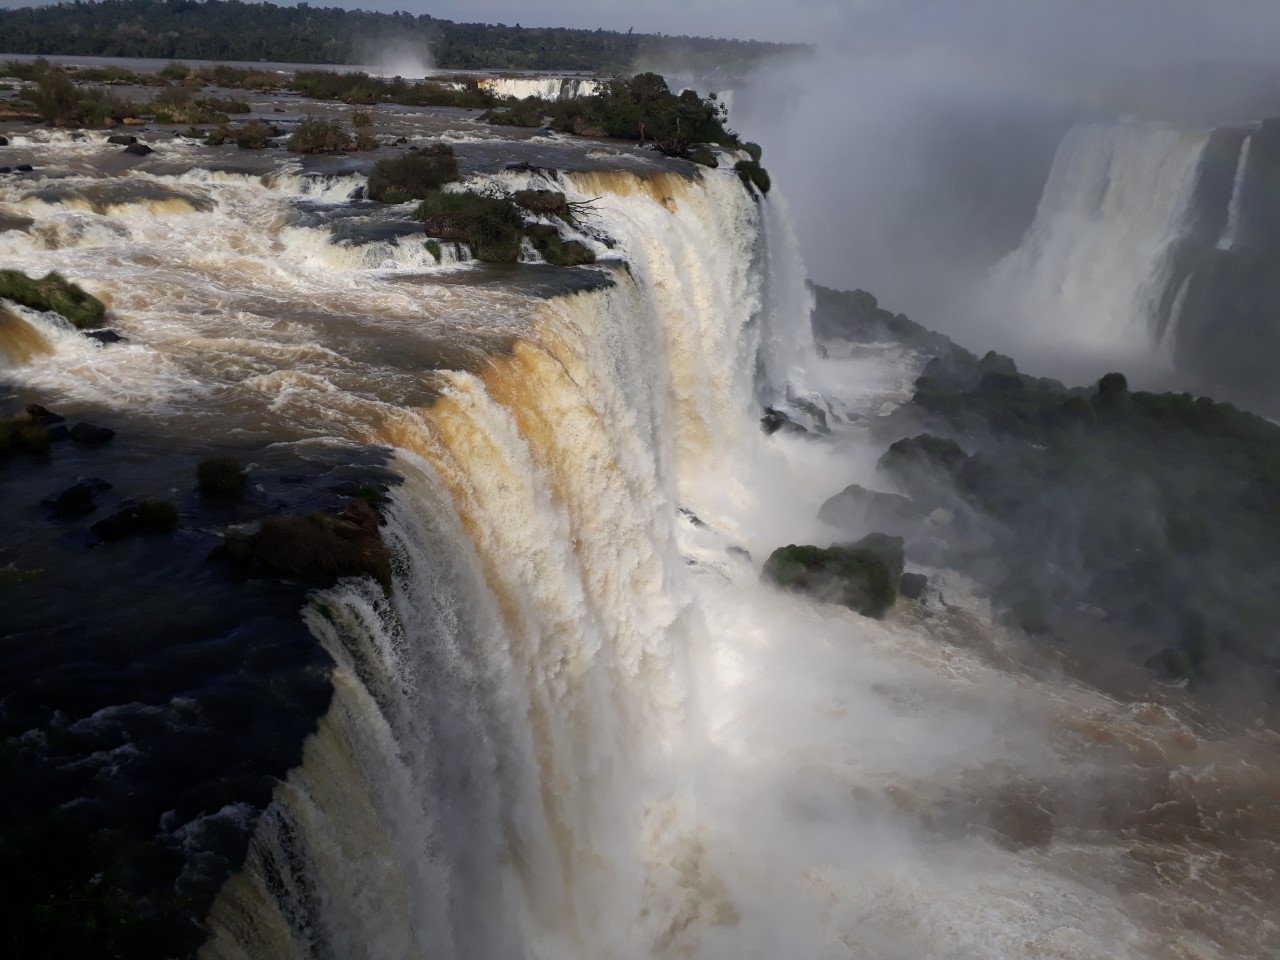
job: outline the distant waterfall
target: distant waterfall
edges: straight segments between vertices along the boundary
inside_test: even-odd
[[[1229,203],[1227,223],[1219,242],[1219,249],[1226,250],[1234,249],[1238,241],[1239,235],[1245,182],[1253,143],[1253,135],[1246,137],[1241,148]]]
[[[995,267],[991,281],[997,299],[1016,312],[1021,334],[1040,345],[1064,344],[1113,345],[1139,348],[1159,338],[1170,319],[1174,290],[1183,278],[1173,276],[1177,246],[1190,225],[1196,181],[1208,136],[1151,124],[1116,123],[1079,125],[1071,130],[1060,145],[1033,224],[1019,247]]]

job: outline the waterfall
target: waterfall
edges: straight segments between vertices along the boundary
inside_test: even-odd
[[[453,372],[434,405],[387,413],[374,437],[397,448],[404,484],[396,490],[386,535],[395,555],[395,588],[389,601],[364,584],[343,585],[318,598],[308,620],[335,660],[335,702],[258,829],[245,870],[229,884],[214,907],[205,957],[434,957],[650,955],[708,906],[694,879],[670,876],[672,848],[695,847],[690,759],[702,738],[690,668],[691,644],[705,629],[677,543],[678,506],[731,451],[757,440],[754,398],[758,390],[785,392],[784,341],[807,324],[808,297],[782,212],[751,197],[729,170],[694,180],[672,174],[578,173],[562,177],[569,197],[598,197],[592,231],[610,238],[626,261],[606,287],[549,300],[511,350],[477,374]],[[764,289],[761,266],[786,262],[792,303]]]
[[[1139,352],[1159,337],[1169,320],[1167,290],[1182,278],[1173,276],[1176,247],[1189,228],[1195,184],[1208,137],[1153,124],[1115,123],[1078,125],[1069,132],[1059,148],[1033,224],[1019,247],[995,267],[990,284],[996,300],[1017,314],[1022,338],[1043,346],[1067,343],[1126,347]]]
[[[1245,180],[1248,171],[1248,167],[1253,140],[1253,135],[1248,135],[1243,141],[1236,169],[1228,211],[1227,223],[1218,244],[1219,250],[1233,250],[1238,241]]]

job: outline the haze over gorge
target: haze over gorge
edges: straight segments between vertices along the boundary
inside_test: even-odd
[[[0,12],[0,862],[11,881],[1,939],[11,957],[260,960],[838,960],[1259,960],[1280,955],[1280,401],[1274,370],[1280,357],[1280,87],[1270,13],[1245,4],[867,3],[852,11],[707,3],[637,12],[636,32],[608,32],[548,2],[523,27],[455,22],[453,8],[399,14],[269,5],[112,0]]]

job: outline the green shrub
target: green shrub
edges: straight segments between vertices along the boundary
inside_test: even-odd
[[[527,226],[526,232],[534,245],[547,263],[558,266],[578,266],[594,263],[597,257],[588,247],[579,241],[574,240],[564,241],[555,226],[540,224]]]
[[[268,146],[272,138],[279,135],[279,130],[270,125],[258,120],[253,120],[231,133],[225,126],[219,129],[220,142],[225,142],[227,138],[234,136],[235,143],[241,149],[262,149]]]
[[[734,166],[743,184],[749,191],[753,186],[763,194],[767,194],[771,187],[771,180],[766,170],[755,160],[739,161]]]
[[[363,127],[368,127],[373,125],[372,112],[364,110],[356,110],[352,116],[352,125],[358,128]]]
[[[287,148],[290,152],[310,154],[341,153],[350,143],[350,138],[338,124],[313,118],[309,118],[300,124],[287,143]]]
[[[158,72],[159,76],[169,80],[185,80],[191,73],[191,68],[184,63],[177,61],[170,61],[167,65]]]
[[[759,144],[751,142],[745,142],[741,144],[741,149],[748,153],[751,160],[758,164],[762,159],[762,149]]]
[[[490,124],[505,125],[527,128],[541,127],[545,121],[546,107],[543,101],[533,97],[528,97],[523,100],[515,102],[504,108],[493,108],[482,114],[479,119]]]
[[[524,220],[515,204],[509,198],[485,196],[473,193],[451,193],[435,192],[424,198],[415,213],[415,218],[423,221],[426,232],[438,238],[466,242],[476,259],[492,262],[515,262],[519,257],[524,231]]]
[[[33,101],[37,111],[45,122],[58,126],[72,125],[78,122],[81,97],[75,85],[67,75],[60,70],[48,69],[39,75]]]
[[[437,264],[441,263],[443,255],[442,247],[439,240],[431,239],[425,242],[424,246],[428,253],[432,255]]]
[[[371,199],[387,203],[400,203],[415,199],[422,200],[446,184],[457,180],[459,176],[458,164],[452,148],[449,144],[435,144],[420,151],[407,153],[397,157],[378,160],[368,180],[368,195]]]
[[[28,308],[44,311],[54,311],[62,315],[78,329],[90,329],[100,326],[106,309],[104,304],[75,284],[68,281],[56,272],[51,272],[41,279],[35,281],[17,270],[0,270],[0,298],[8,299]]]
[[[693,90],[673,95],[662,76],[654,73],[641,73],[627,80],[612,80],[599,95],[558,102],[551,106],[553,129],[585,136],[606,136],[656,142],[673,153],[683,154],[690,143],[713,143],[725,146],[737,146],[737,137],[724,126],[726,116],[723,104],[710,98],[702,99]]]
[[[248,476],[237,459],[229,457],[214,457],[198,463],[196,472],[199,490],[202,496],[212,499],[237,499],[244,494],[248,486]]]

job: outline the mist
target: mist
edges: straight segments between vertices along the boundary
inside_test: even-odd
[[[1041,300],[992,289],[992,271],[1017,250],[1031,229],[1060,144],[1075,124],[1156,121],[1193,136],[1220,124],[1249,121],[1280,112],[1280,64],[1269,40],[1280,26],[1280,10],[1253,3],[1159,2],[1022,4],[1005,0],[928,2],[872,4],[853,10],[812,59],[764,68],[734,100],[733,126],[765,148],[766,163],[793,209],[805,260],[814,281],[841,289],[866,288],[917,320],[980,352],[994,348],[1012,354],[1037,373],[1088,380],[1125,361],[1140,385],[1169,384],[1169,363],[1142,337],[1072,321],[1081,312],[1098,312],[1091,300],[1067,304],[1067,318],[1040,310]]]

